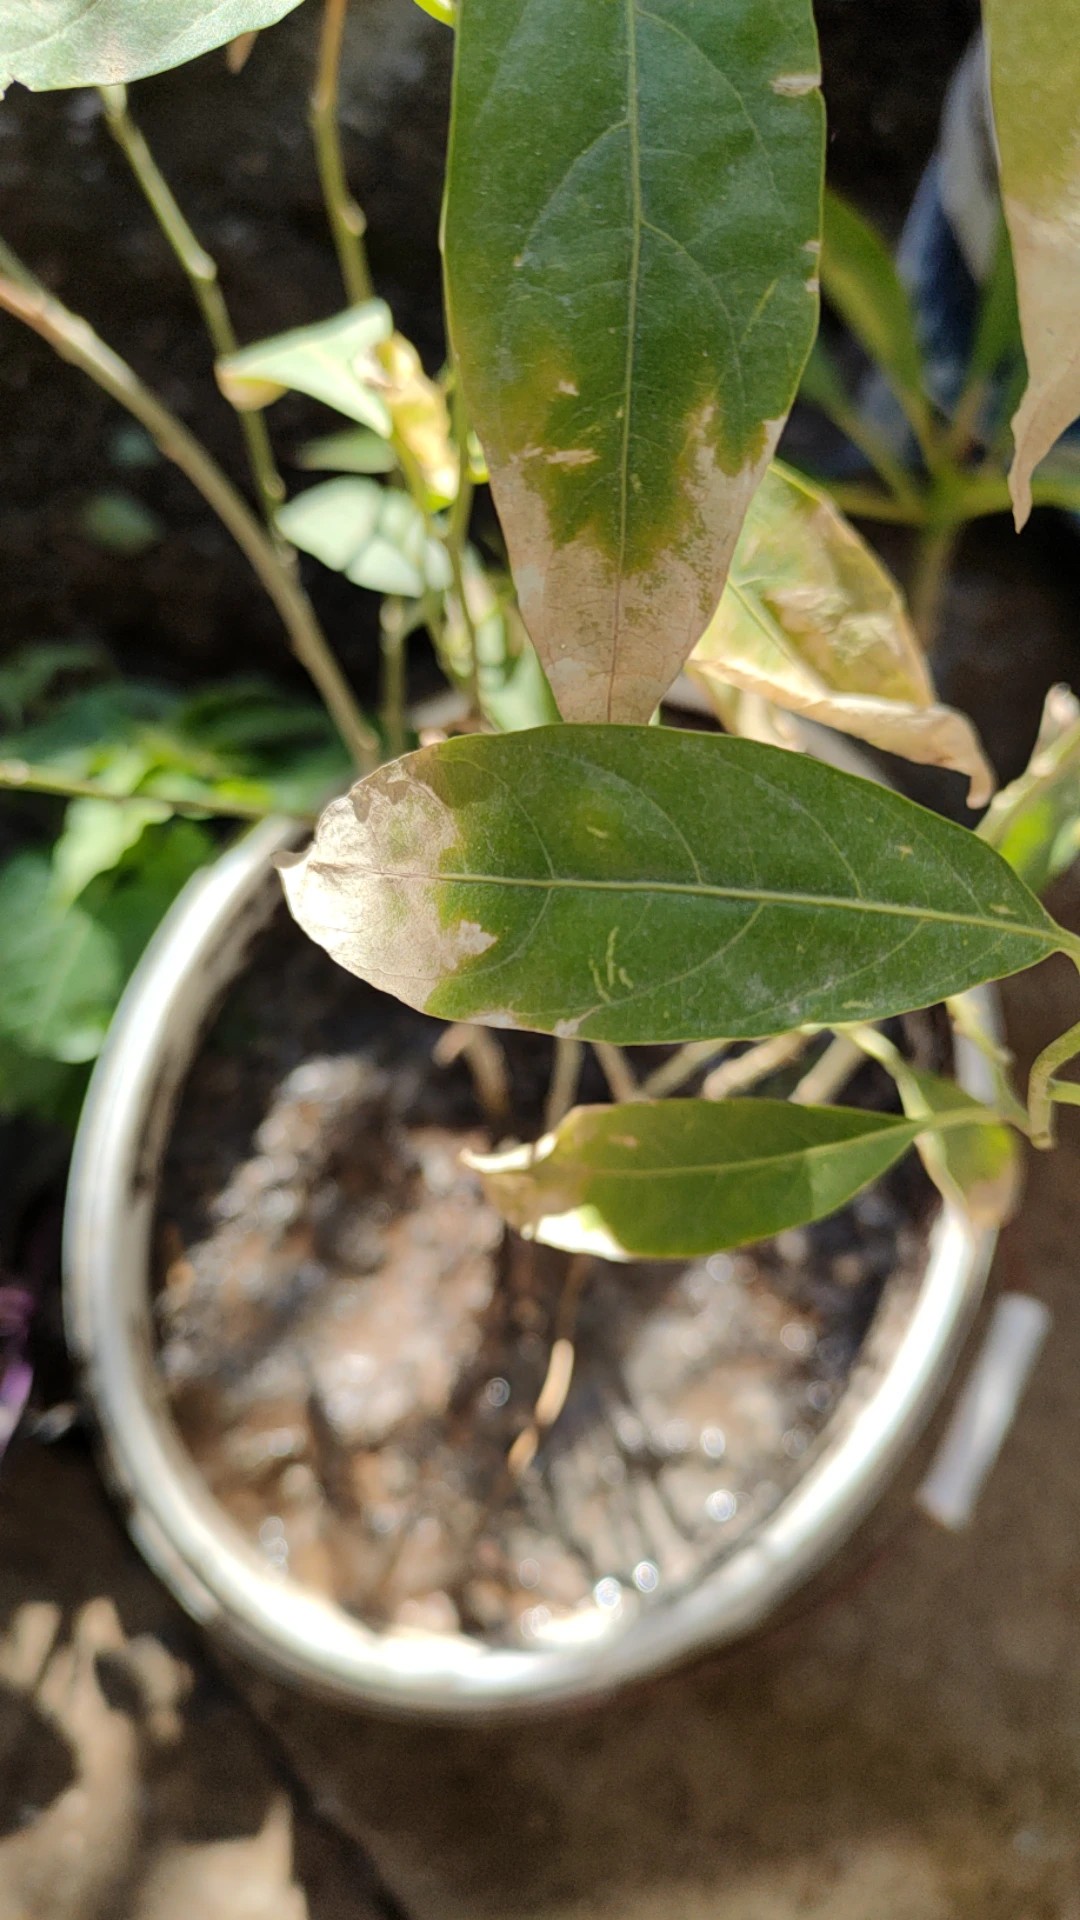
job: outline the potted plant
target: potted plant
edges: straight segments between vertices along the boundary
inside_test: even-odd
[[[1074,812],[1075,715],[974,834],[791,745],[786,714],[967,774],[974,804],[989,797],[990,775],[969,723],[940,705],[902,602],[877,563],[824,497],[771,460],[816,329],[824,127],[808,0],[720,9],[678,0],[650,9],[466,0],[459,10],[444,239],[451,361],[435,383],[371,289],[332,125],[342,5],[328,0],[314,108],[320,159],[351,307],[329,321],[239,349],[211,301],[219,383],[244,416],[268,532],[189,435],[80,322],[8,260],[0,300],[128,405],[203,491],[246,550],[360,764],[362,779],[325,809],[308,848],[288,852],[296,828],[271,822],[209,871],[174,911],[134,981],[90,1095],[73,1182],[69,1250],[72,1326],[141,1544],[193,1610],[287,1669],[382,1704],[462,1712],[579,1696],[758,1623],[848,1535],[927,1416],[982,1284],[993,1228],[1014,1190],[1013,1127],[1046,1146],[1080,1031],[1066,1033],[1036,1063],[1025,1107],[1009,1089],[982,986],[1080,943],[1043,911],[1016,864],[1057,859]],[[468,1616],[429,1566],[383,1618],[354,1563],[345,1608],[323,1559],[299,1579],[281,1512],[254,1504],[256,1541],[244,1542],[178,1440],[153,1352],[148,1272],[162,1153],[199,1032],[272,907],[271,852],[301,928],[365,983],[365,1040],[341,1080],[281,1079],[202,1236],[226,1282],[297,1328],[327,1249],[293,1190],[305,1152],[317,1163],[323,1224],[352,1179],[367,1240],[348,1242],[363,1364],[307,1381],[307,1440],[295,1441],[296,1373],[260,1375],[277,1461],[311,1520],[311,1481],[338,1486],[364,1537],[394,1533],[374,1594],[427,1521],[417,1443],[390,1462],[380,1394],[406,1390],[372,1315],[431,1361],[442,1440],[487,1408],[503,1415],[495,1488],[513,1524],[456,1574]],[[912,1202],[917,1260],[811,1429],[786,1429],[787,1483],[748,1469],[741,1527],[706,1541],[680,1521],[663,1468],[716,1462],[729,1446],[716,1414],[665,1438],[635,1411],[571,1515],[582,1566],[635,1448],[652,1516],[611,1572],[567,1590],[520,1541],[532,1473],[592,1415],[570,1395],[616,1361],[658,1400],[659,1320],[689,1339],[751,1295],[759,1344],[769,1262],[812,1268],[810,1226],[844,1208],[915,1149],[944,1199],[937,1225]],[[1032,383],[1018,432],[1016,499],[1075,398],[1038,335],[1055,276],[1024,249],[1053,196],[1044,174],[1021,163],[1010,206]],[[290,545],[383,594],[381,730],[359,714],[299,586]],[[331,404],[353,424],[304,454],[338,475],[282,505],[261,411],[289,387]],[[379,1292],[393,1232],[437,1198],[424,1220],[425,1273],[449,1234],[453,1287],[484,1294],[451,1328],[430,1285],[415,1308]],[[213,280],[116,87],[115,45],[106,104],[112,126],[196,287]],[[1004,0],[990,7],[1007,187],[1028,53]],[[405,696],[408,642],[424,631],[461,699],[415,732]],[[380,1028],[416,1062],[420,1034],[459,1075],[452,1115],[384,1070]],[[106,77],[81,24],[13,63],[35,85]],[[202,1276],[183,1234],[166,1259],[164,1322],[199,1302]],[[774,1329],[791,1353],[814,1346],[824,1307],[792,1293]],[[533,1392],[486,1367],[511,1322],[532,1354]],[[729,731],[671,725],[683,668]],[[191,1081],[188,1118],[245,1095],[235,1049],[232,1079]],[[232,1228],[248,1196],[275,1225],[246,1268]],[[472,542],[474,487],[489,478],[507,558],[491,528]],[[736,1519],[741,1496],[715,1484],[704,1505],[715,1528]],[[414,1366],[405,1409],[422,1442],[427,1374]],[[466,1320],[474,1343],[447,1385],[444,1349]],[[459,1464],[442,1452],[439,1499],[462,1503]],[[206,1376],[166,1338],[165,1363],[203,1391]],[[279,1360],[250,1324],[232,1359]],[[724,1251],[765,1242],[775,1250],[737,1273]],[[1073,75],[1057,69],[1061,121],[1080,110]],[[850,1104],[829,1104],[869,1059],[874,1071]],[[499,1613],[499,1595],[511,1560],[521,1607]],[[444,1147],[453,1133],[469,1136],[464,1172]],[[476,1234],[463,1278],[455,1231]],[[588,1330],[597,1373],[577,1366]]]

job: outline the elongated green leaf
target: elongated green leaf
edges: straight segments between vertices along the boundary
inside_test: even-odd
[[[297,921],[346,967],[413,1004],[446,1017],[627,1042],[755,1037],[806,1024],[880,1018],[1027,966],[1068,941],[1005,863],[975,836],[881,788],[800,756],[746,741],[658,728],[561,726],[514,735],[459,738],[415,753],[371,775],[324,812],[312,849],[284,865],[283,879]]]
[[[1019,5],[1016,0],[983,0],[1003,201],[1015,265],[1021,327],[1029,374],[1028,387],[1013,422],[1015,451],[1010,481],[1017,524],[1022,525],[1031,511],[1031,471],[1080,412],[1080,344],[1076,321],[1080,306],[1080,13],[1075,0],[1039,0],[1037,5]]]
[[[275,24],[298,4],[300,0],[89,0],[4,0],[0,10],[0,95],[13,79],[36,91],[125,82],[178,66],[241,35]]]
[[[445,230],[448,312],[470,413],[484,447],[522,609],[564,717],[577,720],[646,720],[715,609],[744,511],[785,418],[815,330],[823,122],[810,0],[464,0],[459,19]]]
[[[898,1159],[916,1138],[916,1121],[835,1107],[798,1106],[771,1098],[727,1101],[675,1100],[573,1109],[554,1133],[531,1145],[469,1160],[482,1174],[488,1197],[515,1229],[545,1244],[608,1258],[689,1258],[760,1239],[833,1212]]]
[[[1080,704],[1069,688],[1060,684],[1047,693],[1039,734],[1027,769],[997,795],[979,827],[980,836],[997,849],[1032,890],[1040,892],[1080,855]]]
[[[968,775],[971,806],[986,805],[994,778],[969,720],[937,702],[926,662],[896,585],[873,553],[823,492],[774,462],[751,503],[720,608],[687,663],[687,672],[711,696],[716,688],[734,687],[914,761],[949,767]]]
[[[821,260],[822,291],[871,358],[887,377],[921,444],[926,444],[931,434],[931,415],[925,392],[924,372],[911,304],[888,249],[874,228],[848,203],[830,191],[825,196],[824,230]]]
[[[290,542],[358,585],[383,593],[418,598],[428,586],[444,588],[450,584],[450,571],[445,549],[429,532],[423,516],[407,494],[389,490],[366,478],[346,476],[317,485],[289,502],[277,515],[278,527]]]

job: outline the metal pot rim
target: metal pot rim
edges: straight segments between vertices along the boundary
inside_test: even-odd
[[[268,819],[193,880],[165,919],[128,986],[92,1081],[81,1121],[69,1187],[65,1233],[65,1308],[69,1338],[97,1418],[110,1476],[127,1507],[130,1532],[142,1552],[189,1613],[274,1670],[353,1703],[450,1719],[577,1702],[734,1640],[760,1625],[837,1550],[881,1494],[933,1411],[983,1290],[996,1239],[946,1203],[932,1227],[926,1267],[894,1356],[834,1439],[827,1436],[801,1479],[773,1512],[694,1588],[626,1625],[571,1645],[527,1651],[493,1648],[462,1636],[373,1632],[339,1607],[271,1570],[211,1496],[177,1435],[153,1361],[150,1284],[150,1242],[162,1154],[183,1080],[218,994],[243,967],[249,944],[276,904],[270,858],[295,838],[295,823]],[[989,1068],[976,1048],[960,1039],[955,1070],[962,1084],[977,1097],[992,1097]],[[984,1022],[997,1031],[997,996],[984,988],[973,995]]]

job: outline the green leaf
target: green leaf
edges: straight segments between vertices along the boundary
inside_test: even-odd
[[[118,488],[95,492],[85,502],[79,512],[77,522],[80,532],[94,544],[105,550],[127,557],[138,557],[162,539],[166,529],[159,518],[134,495]]]
[[[0,719],[9,727],[23,724],[31,710],[38,706],[62,676],[101,670],[106,661],[99,643],[86,641],[39,642],[19,648],[0,664]]]
[[[0,95],[13,79],[36,91],[127,82],[183,64],[241,35],[275,24],[296,6],[299,0],[89,0],[5,0],[0,10]]]
[[[817,49],[809,0],[528,0],[465,0],[458,23],[445,226],[448,316],[468,409],[485,450],[523,614],[564,716],[576,720],[646,720],[715,610],[745,508],[775,444],[815,332],[823,136]]]
[[[1080,703],[1068,687],[1059,684],[1047,693],[1038,737],[1027,769],[996,796],[978,829],[980,836],[997,849],[1032,890],[1040,893],[1080,855]]]
[[[121,965],[114,939],[79,905],[65,907],[56,897],[49,861],[35,852],[16,855],[0,872],[0,1032],[23,1051],[70,1064],[92,1059],[99,1049],[121,983]]]
[[[362,474],[382,474],[393,471],[397,464],[393,450],[387,441],[370,429],[355,428],[323,436],[305,444],[296,455],[296,464],[307,470]]]
[[[958,1086],[952,1079],[914,1068],[879,1029],[862,1027],[849,1030],[857,1045],[886,1068],[896,1083],[907,1118],[924,1125],[915,1144],[928,1173],[946,1199],[964,1210],[977,1228],[999,1227],[1013,1212],[1021,1184],[1021,1159],[1015,1135],[999,1114]],[[1027,1116],[1008,1083],[1004,1060],[993,1060],[994,1074],[1007,1110],[1025,1125]],[[991,1062],[987,1036],[967,1022],[967,1034]],[[958,1032],[963,1030],[970,1006],[959,1008]]]
[[[216,371],[219,385],[231,404],[243,411],[265,407],[289,390],[305,393],[388,439],[393,428],[389,410],[380,389],[382,378],[375,350],[390,339],[394,327],[388,306],[378,299],[351,308],[325,321],[302,327],[250,346],[218,361]]]
[[[49,1060],[27,1053],[0,1032],[0,1116],[31,1113],[44,1120],[73,1127],[77,1112],[78,1095],[85,1080],[85,1069]]]
[[[906,1114],[914,1120],[949,1113],[955,1123],[946,1131],[924,1131],[916,1143],[929,1173],[943,1192],[961,1206],[977,1228],[996,1228],[1012,1215],[1019,1196],[1022,1169],[1018,1141],[1010,1128],[999,1122],[988,1123],[988,1108],[947,1078],[908,1067],[898,1082]],[[973,1114],[972,1126],[955,1124],[967,1109]]]
[[[824,233],[821,259],[822,288],[827,300],[838,312],[875,365],[885,374],[924,450],[932,438],[932,416],[926,396],[923,364],[910,301],[887,247],[876,231],[851,205],[829,190],[825,196]]]
[[[166,912],[191,876],[215,856],[219,846],[208,829],[190,820],[173,820],[164,826],[150,829],[139,847],[133,850],[115,873],[101,877],[88,888],[83,901],[99,928],[113,940],[122,966],[122,984],[133,969]]]
[[[947,767],[968,775],[971,806],[984,806],[993,789],[993,776],[970,721],[937,701],[925,659],[897,587],[872,551],[823,492],[775,462],[751,503],[720,608],[686,665],[689,676],[711,697],[717,689],[736,688],[913,761]]]
[[[833,1212],[895,1162],[913,1142],[919,1126],[907,1119],[835,1107],[798,1106],[782,1100],[758,1098],[727,1101],[679,1100],[577,1108],[536,1144],[467,1159],[482,1175],[487,1196],[516,1230],[544,1244],[607,1258],[689,1258],[761,1239]]]
[[[425,519],[409,496],[360,477],[342,477],[317,485],[288,503],[277,515],[278,527],[290,542],[358,585],[382,593],[418,599],[428,587],[444,589],[450,584],[450,569],[444,547],[429,532]]]
[[[282,864],[294,916],[341,964],[412,1004],[443,1017],[631,1043],[758,1037],[808,1024],[882,1018],[1023,968],[1070,942],[1004,862],[975,836],[889,791],[798,755],[746,741],[658,728],[560,726],[515,735],[458,737],[380,769],[326,809],[310,851]]]
[[[138,843],[147,825],[168,819],[170,810],[159,801],[138,799],[123,803],[102,799],[83,798],[71,802],[66,810],[63,830],[54,845],[52,859],[54,886],[58,900],[65,905],[75,901],[93,879],[117,866],[123,857]]]
[[[991,89],[1003,201],[1015,265],[1021,327],[1030,380],[1013,424],[1015,451],[1010,480],[1017,525],[1022,525],[1031,511],[1031,471],[1080,412],[1080,346],[1075,325],[1080,299],[1080,27],[1075,0],[1040,0],[1036,6],[1017,4],[1017,0],[984,0],[983,11],[988,43]]]

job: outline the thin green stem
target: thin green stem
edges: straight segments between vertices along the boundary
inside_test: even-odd
[[[563,1037],[555,1040],[554,1058],[545,1108],[544,1121],[544,1132],[552,1132],[573,1105],[576,1096],[585,1054],[584,1043],[573,1038]]]
[[[165,238],[190,283],[216,357],[224,357],[236,351],[239,344],[219,281],[217,265],[194,234],[153,156],[142,132],[129,113],[126,86],[110,85],[99,88],[108,128],[121,148]],[[274,528],[276,511],[285,498],[285,486],[278,471],[265,419],[259,411],[246,411],[236,414],[247,450],[252,477],[269,527]]]
[[[210,793],[199,799],[157,791],[126,793],[116,792],[95,781],[77,778],[60,769],[13,760],[0,762],[0,789],[47,795],[68,799],[86,798],[103,800],[119,805],[152,802],[173,813],[194,818],[213,816],[259,821],[268,817],[271,809]],[[273,812],[287,812],[290,817],[314,823],[317,816],[306,812],[274,808]]]
[[[917,499],[911,502],[897,500],[895,496],[870,487],[853,484],[836,483],[825,477],[811,475],[817,485],[823,486],[837,506],[848,515],[873,521],[915,527],[920,527],[925,523],[926,511],[924,503]]]
[[[1028,1107],[1033,1145],[1045,1149],[1053,1144],[1052,1108],[1055,1099],[1061,1098],[1054,1077],[1059,1069],[1080,1054],[1080,1021],[1044,1048],[1035,1060],[1028,1083]],[[1071,942],[1067,952],[1080,972],[1080,942]]]
[[[393,759],[404,753],[406,746],[406,704],[407,630],[404,604],[396,598],[388,597],[382,603],[380,619],[381,662],[382,666],[380,715],[389,757]]]
[[[309,673],[345,743],[362,770],[378,763],[379,739],[361,713],[346,680],[332,654],[307,596],[243,497],[198,440],[88,324],[25,275],[21,279],[0,273],[0,306],[41,336],[63,359],[75,365],[138,420],[162,451],[190,480],[240,547],[283,622],[293,651]],[[0,266],[11,261],[10,251],[2,248]]]
[[[364,243],[367,220],[349,192],[341,144],[338,111],[341,55],[348,0],[325,0],[318,51],[316,75],[310,102],[310,121],[322,194],[347,298],[353,305],[372,299],[373,289]]]
[[[914,625],[926,652],[932,652],[938,631],[942,594],[949,564],[957,542],[958,526],[951,524],[940,528],[928,527],[923,531],[918,542],[908,599]]]

